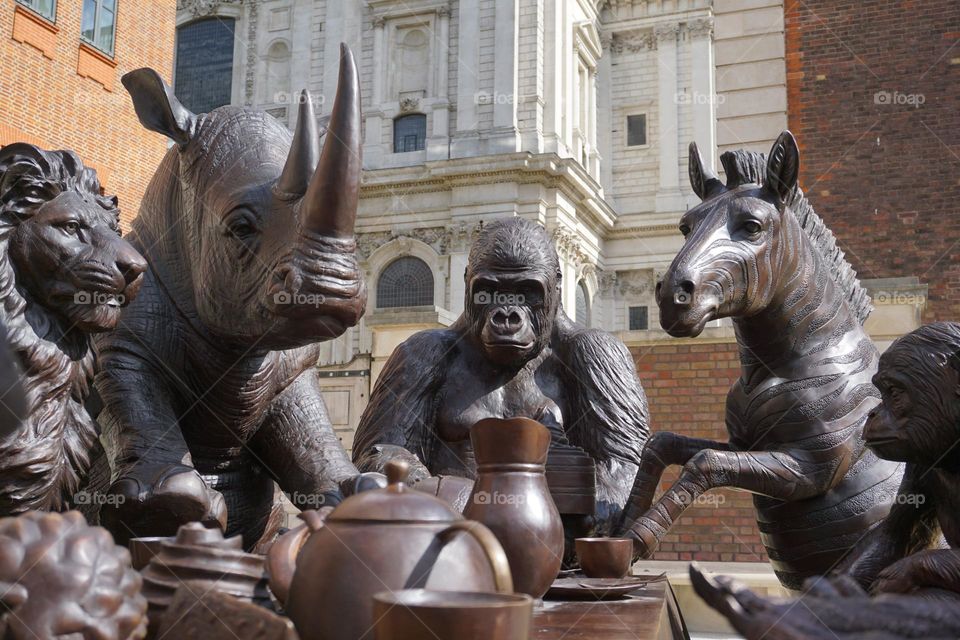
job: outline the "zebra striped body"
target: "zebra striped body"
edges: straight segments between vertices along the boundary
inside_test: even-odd
[[[880,400],[871,382],[880,356],[861,325],[871,310],[870,301],[833,238],[797,186],[799,152],[790,132],[783,132],[768,157],[754,152],[727,152],[721,157],[728,178],[725,186],[704,168],[695,145],[691,145],[691,183],[704,202],[683,215],[680,227],[687,239],[657,289],[663,328],[675,336],[697,336],[710,319],[733,317],[743,371],[728,395],[726,417],[729,443],[715,442],[656,432],[648,441],[620,532],[634,538],[638,555],[650,555],[676,519],[702,493],[721,486],[753,492],[759,528],[775,571],[785,587],[800,588],[803,578],[828,572],[860,538],[887,515],[903,474],[901,465],[881,460],[863,445],[862,429],[870,411]],[[653,499],[662,471],[671,464],[683,465],[679,479],[653,504]]]

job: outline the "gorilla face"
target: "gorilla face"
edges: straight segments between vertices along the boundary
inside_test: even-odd
[[[960,417],[960,376],[951,358],[941,353],[919,350],[913,346],[895,344],[881,357],[879,370],[872,380],[882,395],[882,402],[870,414],[864,429],[864,437],[867,445],[883,458],[934,466],[948,466],[950,460],[959,459],[955,453]]]
[[[538,274],[528,271],[509,273],[485,270],[476,273],[469,283],[470,304],[474,325],[474,333],[487,359],[499,365],[521,366],[536,356],[546,344],[552,331],[548,303],[549,286]]]

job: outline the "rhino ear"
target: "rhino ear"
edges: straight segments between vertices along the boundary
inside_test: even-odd
[[[182,148],[193,138],[197,117],[180,103],[171,89],[155,70],[148,68],[141,68],[124,74],[121,80],[131,97],[138,117],[142,125],[149,130],[163,134],[170,138]]]

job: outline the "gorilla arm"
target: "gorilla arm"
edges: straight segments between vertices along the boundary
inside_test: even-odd
[[[937,541],[939,534],[934,496],[927,490],[922,480],[925,470],[914,464],[908,464],[896,499],[887,517],[867,534],[845,557],[836,572],[853,578],[864,588],[869,588],[884,571],[917,551],[928,548]],[[901,499],[901,497],[914,497],[924,495],[923,501]]]
[[[409,482],[430,477],[429,457],[436,438],[435,418],[438,405],[438,396],[446,375],[449,357],[460,334],[454,330],[440,329],[416,333],[395,349],[382,372],[371,394],[370,400],[360,419],[354,442],[353,461],[360,472],[384,472],[384,466],[389,460],[400,459],[410,463]]]
[[[565,419],[568,437],[572,443],[583,448],[595,459],[597,468],[597,492],[596,523],[600,532],[609,532],[609,528],[615,525],[626,502],[639,464],[642,449],[649,435],[647,402],[630,353],[619,340],[600,330],[585,330],[570,335],[571,326],[560,327],[562,339],[558,353],[564,364],[564,373],[570,413]]]

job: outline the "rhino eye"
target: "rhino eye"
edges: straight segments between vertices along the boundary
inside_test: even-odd
[[[241,240],[248,239],[259,231],[253,214],[247,208],[238,208],[231,212],[224,221],[227,235],[231,235]]]

